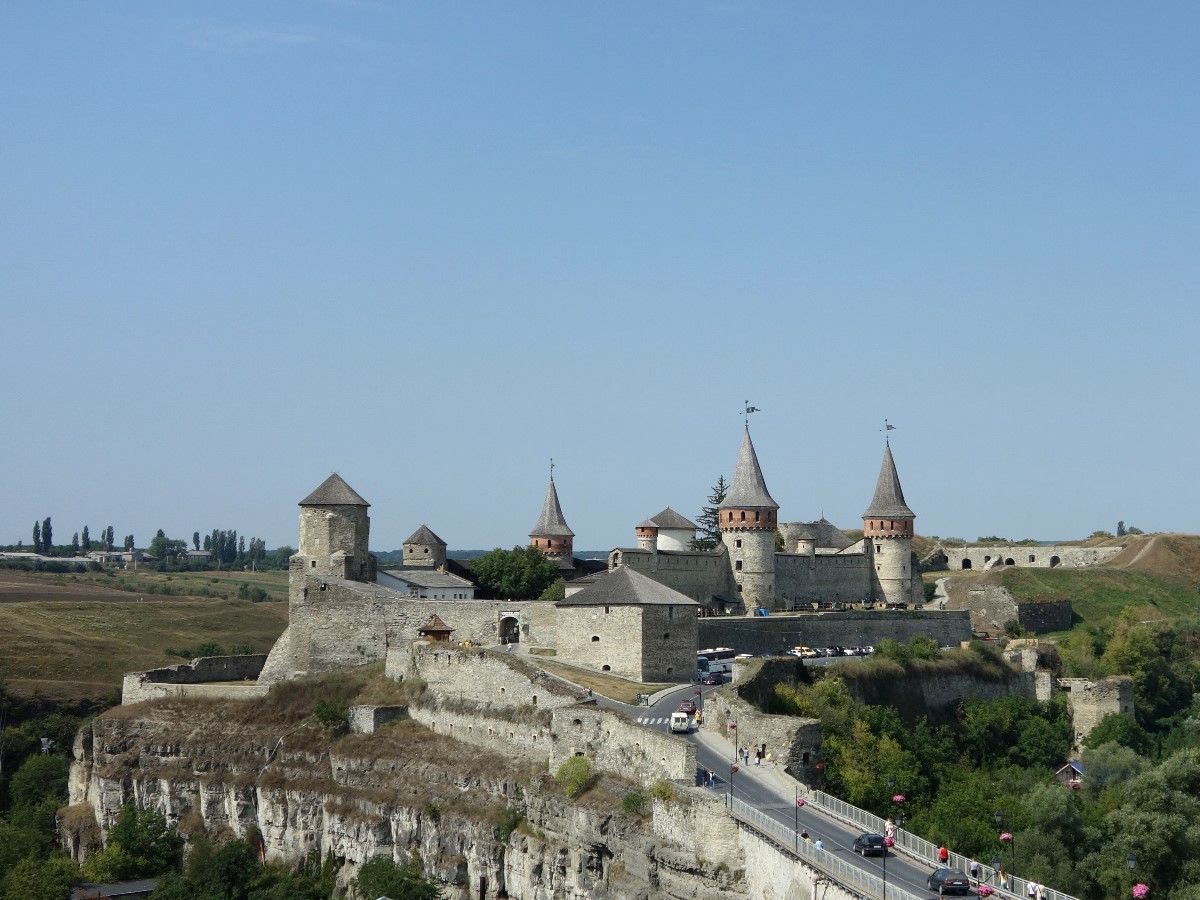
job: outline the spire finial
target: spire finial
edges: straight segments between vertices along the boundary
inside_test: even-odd
[[[553,474],[555,466],[553,459],[554,458],[550,458],[550,480],[553,481]]]
[[[885,428],[880,430],[885,433],[885,444],[890,445],[890,437],[887,433],[893,430],[896,430],[896,426],[890,424],[887,418],[885,418]]]
[[[760,411],[759,407],[751,406],[749,400],[744,400],[744,411],[743,416],[746,430],[748,431],[748,424],[749,414]]]

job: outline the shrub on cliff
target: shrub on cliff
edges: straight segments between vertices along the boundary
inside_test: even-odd
[[[356,896],[366,898],[387,897],[393,900],[440,900],[442,893],[441,888],[425,876],[419,858],[414,854],[403,865],[397,865],[390,857],[376,856],[364,863],[355,882]]]
[[[577,755],[572,757],[562,764],[556,772],[555,779],[563,788],[568,797],[574,799],[586,791],[592,785],[593,775],[591,763],[585,756]]]

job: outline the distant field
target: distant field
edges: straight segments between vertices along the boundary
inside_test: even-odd
[[[1013,593],[1019,600],[1033,600],[1069,598],[1075,614],[1090,624],[1097,625],[1120,614],[1126,608],[1135,608],[1142,619],[1172,619],[1196,616],[1200,606],[1200,586],[1190,579],[1140,570],[1099,567],[1083,569],[1043,569],[1005,568],[998,573],[998,582]]]
[[[196,573],[164,575],[157,573],[92,574],[77,576],[9,572],[0,569],[0,677],[13,694],[63,700],[104,700],[118,694],[125,673],[184,661],[164,654],[166,647],[189,648],[212,641],[226,649],[245,644],[257,652],[266,652],[287,624],[287,602],[252,602],[235,598],[242,584],[260,587],[273,597],[286,598],[286,573]],[[116,590],[122,582],[132,592]],[[175,596],[158,593],[165,590],[177,591]],[[219,596],[195,596],[203,591]]]

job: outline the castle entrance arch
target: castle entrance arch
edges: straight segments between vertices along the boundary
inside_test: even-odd
[[[964,557],[961,564],[961,568],[964,570],[968,570],[972,568],[972,562],[970,558]]]
[[[1060,565],[1061,561],[1060,557],[1056,555],[1052,556],[1051,557],[1049,562],[1051,569]]]
[[[512,644],[519,643],[519,619],[513,615],[502,615],[499,622],[499,630],[500,642],[503,644]]]

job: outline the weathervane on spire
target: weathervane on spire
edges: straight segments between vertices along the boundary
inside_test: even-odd
[[[553,473],[555,466],[553,459],[554,458],[550,458],[550,480],[553,481]]]
[[[890,424],[887,418],[885,418],[885,428],[880,430],[885,433],[885,443],[890,444],[890,440],[887,433],[893,430],[896,430],[896,426]]]
[[[749,400],[746,400],[743,415],[745,426],[748,431],[748,421],[749,415],[755,412],[762,411],[757,407],[750,405]]]

